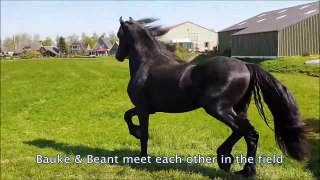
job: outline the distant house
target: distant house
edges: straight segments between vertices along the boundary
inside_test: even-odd
[[[40,54],[41,52],[42,56],[47,57],[55,57],[59,55],[59,51],[57,47],[53,46],[42,46],[40,49]]]
[[[91,49],[90,45],[88,44],[83,43],[79,42],[74,42],[69,45],[69,50],[71,54],[87,54]]]
[[[111,49],[112,45],[109,38],[107,38],[103,36],[99,37],[99,38],[97,42],[90,52],[89,55],[101,56],[105,56],[108,55],[109,50]]]
[[[15,53],[14,52],[10,51],[1,51],[0,53],[0,57],[7,56],[11,56]]]
[[[11,56],[15,53],[13,51],[9,51],[5,48],[1,47],[0,50],[0,57],[5,56]]]
[[[115,55],[117,51],[119,46],[118,43],[119,42],[115,42],[110,49],[108,55]]]
[[[53,46],[42,46],[44,45],[40,42],[31,42],[33,43],[19,44],[18,44],[16,49],[14,53],[16,55],[20,55],[26,51],[27,50],[36,51],[40,53],[41,53],[42,56],[47,57],[54,57],[58,55],[59,55],[59,51],[57,47]]]
[[[315,2],[261,13],[255,16],[240,22],[220,31],[219,34],[219,54],[224,55],[230,55],[234,57],[267,58],[275,58],[281,56],[289,56],[302,55],[307,53],[312,54],[319,54],[319,28],[320,24],[319,15],[319,1]]]
[[[179,44],[185,47],[190,51],[198,51],[202,52],[207,51],[212,51],[217,46],[218,42],[218,35],[214,30],[206,28],[189,21],[183,23],[168,27],[166,27],[170,29],[167,34],[164,35],[160,37],[159,38],[160,41],[171,44]]]
[[[17,54],[22,54],[25,50],[38,51],[40,51],[40,48],[43,46],[41,42],[31,42],[33,43],[19,44],[16,46],[16,51],[15,49],[14,54],[19,55]]]

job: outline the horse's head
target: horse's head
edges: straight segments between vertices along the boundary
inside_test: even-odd
[[[132,49],[134,47],[139,50],[144,49],[152,48],[153,44],[157,44],[157,39],[156,41],[155,37],[160,36],[168,32],[168,29],[162,29],[161,26],[147,26],[147,24],[151,23],[157,20],[152,18],[147,18],[135,21],[134,21],[130,16],[129,21],[123,21],[121,16],[119,20],[120,22],[120,26],[118,31],[117,36],[119,40],[119,46],[116,55],[116,59],[119,61],[124,61],[125,58],[129,56],[129,53]]]
[[[120,27],[118,31],[117,36],[119,40],[119,45],[118,49],[116,53],[116,59],[119,61],[124,61],[124,60],[129,54],[130,46],[132,46],[132,37],[129,30],[129,23],[131,23],[133,22],[132,18],[130,16],[130,21],[128,22],[129,21],[124,22],[122,19],[122,17],[121,16],[119,20],[120,22]]]

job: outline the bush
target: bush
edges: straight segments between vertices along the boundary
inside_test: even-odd
[[[187,48],[181,45],[177,44],[176,47],[175,56],[176,56],[180,59],[184,61],[188,61],[190,57],[190,53],[189,53]]]
[[[21,58],[23,59],[27,59],[38,58],[42,57],[42,55],[39,51],[27,50],[26,50],[22,53]]]
[[[303,57],[310,56],[310,53],[306,52],[305,51],[302,55]]]

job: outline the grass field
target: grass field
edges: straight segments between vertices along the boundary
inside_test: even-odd
[[[140,148],[139,141],[130,136],[123,118],[123,113],[128,109],[133,107],[126,93],[126,89],[129,77],[128,62],[120,63],[113,58],[98,59],[58,60],[35,60],[1,61],[1,179],[24,179],[28,178],[43,179],[149,179],[157,178],[170,179],[223,179],[240,178],[231,173],[227,174],[219,170],[217,163],[189,164],[185,162],[178,164],[85,164],[36,164],[36,155],[51,156],[61,155],[73,158],[78,154],[84,158],[88,155],[101,156],[137,156]],[[228,137],[231,132],[226,126],[206,114],[203,109],[180,114],[172,114],[158,113],[150,116],[150,130],[149,155],[153,157],[160,156],[177,156],[185,157],[198,155],[214,157],[218,146]],[[311,124],[315,127],[315,132],[309,137],[313,149],[310,161],[304,164],[300,164],[286,157],[283,164],[257,164],[257,179],[319,179],[319,78],[309,76],[296,73],[292,74],[273,74],[290,89],[297,99],[302,115]],[[253,102],[249,110],[249,115],[253,124],[260,134],[260,138],[257,155],[262,154],[268,156],[282,154],[275,144],[274,135],[259,116]],[[243,138],[233,149],[233,155],[246,155],[246,147]],[[234,164],[231,171],[242,170],[243,164]]]

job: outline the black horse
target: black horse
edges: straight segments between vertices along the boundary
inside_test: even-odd
[[[219,167],[228,173],[232,163],[222,163],[221,156],[229,157],[233,160],[231,153],[233,145],[243,136],[247,145],[247,158],[251,157],[255,159],[259,134],[251,124],[247,116],[248,107],[253,93],[255,102],[260,114],[267,123],[264,113],[260,95],[260,91],[274,118],[274,124],[276,140],[282,151],[297,160],[302,161],[308,156],[307,142],[305,136],[307,132],[306,125],[300,116],[297,104],[289,90],[269,73],[255,64],[249,64],[233,58],[225,57],[218,57],[186,63],[181,63],[165,45],[159,42],[156,37],[163,35],[169,30],[158,26],[147,26],[156,20],[151,18],[134,21],[130,16],[130,20],[125,22],[120,18],[121,25],[117,34],[119,41],[119,45],[116,55],[117,61],[123,61],[128,56],[131,80],[129,82],[127,91],[130,98],[135,107],[125,112],[124,118],[128,126],[130,134],[140,140],[141,146],[140,156],[147,156],[149,115],[157,112],[180,113],[194,110],[202,107],[210,115],[224,123],[231,128],[233,132],[217,150],[218,162]],[[245,164],[244,169],[237,172],[248,177],[256,174],[256,167],[255,162]],[[132,118],[137,114],[139,121],[139,126],[132,123]]]

